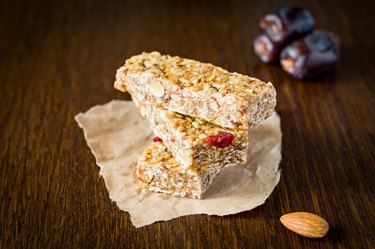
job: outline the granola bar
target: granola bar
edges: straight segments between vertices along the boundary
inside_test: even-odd
[[[159,105],[169,110],[194,117],[198,117],[222,127],[245,129],[264,120],[272,114],[276,103],[276,91],[271,83],[265,83],[257,79],[237,73],[232,73],[214,65],[176,56],[162,55],[158,52],[143,53],[126,60],[125,65],[118,69],[116,75],[115,88],[123,92],[127,91],[131,94],[139,93],[154,105]]]
[[[138,161],[136,173],[141,187],[143,191],[148,191],[159,192],[173,195],[179,197],[186,197],[198,199],[202,198],[203,194],[209,186],[215,176],[219,173],[219,169],[193,170],[185,169],[176,161],[163,143],[164,142],[152,142],[150,146],[145,150]]]
[[[152,105],[145,100],[138,100],[142,96],[133,95],[132,98],[136,105],[140,110],[141,114],[149,120],[151,128],[156,135],[160,137],[176,160],[186,169],[196,169],[221,168],[241,164],[246,162],[248,143],[247,130],[236,130],[220,127],[201,119],[192,117],[169,111],[160,107],[156,107]]]

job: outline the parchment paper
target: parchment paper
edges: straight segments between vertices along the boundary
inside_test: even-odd
[[[249,161],[245,166],[241,166],[225,168],[215,179],[202,200],[179,198],[157,193],[141,193],[135,174],[135,164],[138,158],[154,137],[148,126],[148,121],[140,116],[131,101],[124,101],[114,100],[106,104],[94,106],[86,112],[76,115],[75,119],[84,132],[85,139],[96,159],[97,165],[101,168],[100,173],[103,177],[111,199],[116,202],[120,209],[129,212],[134,226],[139,227],[151,224],[157,221],[163,221],[186,215],[199,214],[205,214],[222,216],[233,214],[252,209],[264,203],[279,181],[280,173],[278,166],[281,159],[281,133],[279,116],[275,114],[264,122],[252,128],[249,135],[250,143],[248,154]]]

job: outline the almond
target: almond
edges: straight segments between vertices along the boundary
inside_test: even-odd
[[[150,92],[156,97],[163,97],[164,93],[164,89],[160,82],[154,79],[153,79],[149,81],[148,86]]]
[[[153,171],[150,169],[142,166],[137,168],[137,172],[136,173],[139,180],[147,184],[148,183],[149,183],[153,180],[154,176]]]
[[[311,213],[305,212],[296,212],[287,214],[281,216],[280,220],[283,225],[288,229],[302,236],[310,238],[320,238],[324,237],[327,233],[329,229],[329,225],[327,221],[321,217],[317,215]]]

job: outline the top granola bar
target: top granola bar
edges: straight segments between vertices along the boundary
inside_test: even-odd
[[[126,60],[125,65],[117,70],[115,88],[124,92],[128,91],[132,94],[141,94],[154,105],[159,105],[169,110],[194,117],[198,117],[220,126],[237,129],[245,129],[264,120],[273,113],[276,102],[276,91],[271,83],[265,83],[257,79],[237,73],[232,73],[214,65],[176,56],[162,55],[158,52],[143,53]]]

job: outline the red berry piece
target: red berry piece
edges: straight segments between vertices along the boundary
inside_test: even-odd
[[[255,54],[259,57],[262,62],[267,63],[272,63],[279,62],[279,55],[281,51],[282,47],[280,43],[276,42],[273,42],[269,37],[264,34],[260,34],[254,41],[253,43]]]
[[[299,79],[305,79],[314,77],[325,73],[334,71],[338,63],[339,59],[340,42],[337,36],[326,31],[316,31],[311,34],[294,42],[283,49],[280,58],[280,63],[283,69],[291,75]]]
[[[162,142],[162,139],[159,137],[154,137],[153,140],[153,142]]]
[[[261,20],[259,24],[260,27],[263,31],[273,42],[277,42],[285,46],[286,44],[311,32],[312,32],[314,25],[314,19],[311,13],[307,9],[296,6],[289,5],[285,5],[276,9],[271,13],[264,16]]]
[[[216,135],[211,136],[207,138],[203,139],[203,142],[219,148],[224,148],[230,145],[232,142],[235,136],[233,134],[225,132],[221,132]]]

